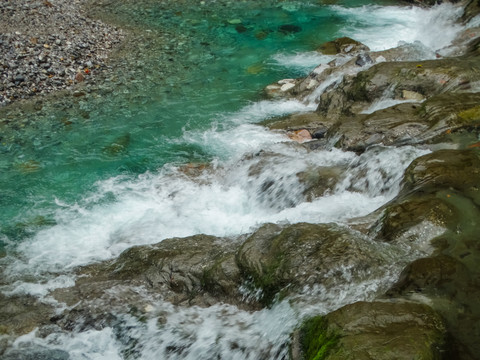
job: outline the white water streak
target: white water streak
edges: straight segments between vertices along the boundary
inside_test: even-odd
[[[349,18],[349,24],[341,31],[339,35],[352,37],[368,46],[375,51],[388,49],[398,46],[400,42],[412,43],[419,41],[432,50],[437,51],[449,45],[461,30],[462,26],[456,22],[462,14],[463,8],[447,3],[428,9],[417,7],[405,7],[391,6],[387,7],[375,6],[366,6],[354,8],[345,8],[338,6],[333,6],[334,11]]]

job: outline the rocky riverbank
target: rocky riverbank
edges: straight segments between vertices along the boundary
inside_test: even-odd
[[[94,82],[96,76],[104,70],[110,54],[126,36],[120,29],[89,17],[85,15],[86,0],[67,1],[63,0],[38,1],[1,1],[0,6],[0,70],[0,107],[16,101],[71,88],[81,82]]]
[[[296,359],[452,359],[477,359],[480,352],[478,341],[480,335],[478,222],[480,201],[478,185],[480,181],[480,79],[477,69],[480,52],[480,28],[471,25],[460,34],[455,45],[433,60],[411,60],[420,49],[406,47],[375,53],[356,41],[342,39],[322,47],[346,57],[346,61],[336,62],[318,68],[305,78],[278,83],[266,89],[266,94],[306,100],[318,91],[320,103],[316,111],[269,121],[266,125],[273,130],[287,133],[300,142],[291,148],[311,152],[334,147],[362,154],[377,147],[415,145],[431,152],[413,161],[404,174],[399,195],[383,207],[365,217],[352,220],[348,226],[303,223],[288,225],[266,224],[253,233],[234,239],[198,235],[182,239],[167,239],[155,245],[132,247],[113,260],[77,269],[78,280],[74,286],[55,290],[50,295],[66,307],[59,309],[26,296],[0,297],[0,333],[4,335],[0,348],[6,359],[23,358],[18,352],[6,350],[11,339],[39,327],[38,336],[45,337],[54,332],[89,331],[119,324],[119,314],[127,313],[142,322],[157,316],[151,304],[156,300],[167,301],[181,307],[197,306],[207,307],[220,303],[229,303],[250,311],[257,311],[286,298],[293,302],[308,302],[329,294],[337,299],[339,310],[307,319],[292,335],[291,358]],[[313,199],[330,191],[342,178],[344,169],[323,166],[296,175],[307,185],[307,198]],[[379,293],[375,301],[342,304],[342,294],[352,290],[352,283],[363,292]],[[249,169],[251,178],[268,167],[274,155],[262,152],[251,155],[260,160]],[[462,21],[469,21],[480,10],[476,0],[464,3],[467,15]],[[46,350],[37,357],[68,359],[68,353]],[[210,169],[207,165],[184,171],[188,177]],[[398,280],[394,283],[377,283],[387,272]],[[275,188],[275,179],[261,187],[265,193]],[[182,348],[172,346],[171,353],[181,356]],[[352,192],[359,184],[351,183]]]

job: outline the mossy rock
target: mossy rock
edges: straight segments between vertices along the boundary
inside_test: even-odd
[[[268,306],[279,296],[287,295],[308,287],[320,284],[328,289],[337,286],[379,277],[383,272],[382,267],[391,264],[392,259],[382,252],[375,243],[365,238],[358,233],[346,228],[331,224],[314,224],[300,223],[284,227],[272,224],[264,225],[245,241],[237,253],[236,260],[244,278],[251,279],[255,287],[262,290],[261,299],[262,304]]]
[[[305,341],[299,357],[297,353],[292,353],[293,360],[319,359],[336,360],[346,360],[350,359],[361,360],[420,359],[427,360],[442,359],[448,350],[446,329],[443,319],[427,305],[408,302],[393,301],[389,302],[374,301],[376,302],[357,302],[343,307],[323,317],[316,317],[306,321],[300,329],[307,335],[296,337]],[[296,346],[295,341],[299,341],[294,338],[292,347]]]
[[[340,336],[339,332],[335,332],[328,329],[328,322],[324,316],[319,315],[308,319],[303,322],[299,329],[296,330],[293,335],[293,344],[291,353],[291,357],[296,360],[321,360],[326,359],[329,353],[336,348],[339,342]]]

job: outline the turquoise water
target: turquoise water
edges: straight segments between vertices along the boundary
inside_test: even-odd
[[[57,207],[55,199],[69,203],[80,201],[85,193],[89,192],[97,181],[119,175],[134,176],[150,171],[156,171],[167,163],[207,162],[220,155],[200,146],[180,140],[185,130],[201,131],[211,128],[213,122],[222,128],[233,125],[225,122],[225,115],[261,97],[260,90],[269,83],[282,78],[303,76],[311,67],[310,63],[287,67],[274,58],[276,54],[284,58],[300,52],[312,51],[320,44],[332,38],[345,26],[349,19],[325,5],[309,2],[270,2],[261,4],[251,1],[229,3],[227,7],[210,2],[202,7],[178,3],[163,9],[157,3],[139,2],[134,7],[127,3],[116,7],[114,19],[146,34],[142,47],[148,49],[142,59],[127,55],[118,76],[99,89],[84,96],[48,100],[39,111],[25,112],[2,127],[0,173],[0,205],[2,209],[0,220],[4,242],[18,241],[45,225],[54,223],[53,214]],[[360,6],[360,1],[345,1],[338,4]],[[168,32],[168,42],[157,39]],[[170,53],[167,62],[161,61],[165,52]]]
[[[101,69],[92,69],[92,75],[103,79],[91,88],[78,88],[77,94],[62,94],[22,108],[0,109],[0,246],[7,255],[0,258],[3,294],[33,295],[51,303],[50,290],[74,285],[76,267],[114,258],[130,246],[157,243],[165,238],[182,237],[200,233],[230,238],[245,234],[267,222],[344,223],[372,212],[396,196],[405,169],[412,160],[428,151],[424,149],[375,147],[360,155],[335,149],[311,151],[293,145],[284,134],[274,133],[254,124],[270,117],[315,109],[315,105],[286,100],[266,101],[261,92],[265,86],[279,79],[304,76],[320,63],[332,60],[313,51],[324,42],[340,36],[351,36],[378,50],[394,47],[398,41],[414,42],[420,39],[441,47],[447,44],[453,19],[439,19],[437,11],[387,5],[396,2],[349,1],[314,1],[276,1],[200,2],[178,1],[168,4],[153,0],[94,3],[90,11],[133,32],[112,62],[114,73],[102,74]],[[421,249],[408,252],[403,249],[387,250],[400,262],[359,284],[340,283],[332,290],[320,287],[305,295],[307,302],[284,301],[257,312],[247,312],[223,303],[206,308],[182,307],[150,298],[152,310],[146,323],[127,314],[118,314],[121,324],[75,332],[56,329],[44,337],[31,333],[19,338],[12,347],[28,353],[33,347],[66,350],[72,359],[233,359],[286,358],[291,332],[306,314],[326,313],[351,302],[372,299],[394,281],[404,264],[423,254]],[[308,202],[304,195],[305,186],[296,175],[323,167],[341,171],[339,182],[332,191]],[[442,27],[445,31],[424,33],[426,25]]]

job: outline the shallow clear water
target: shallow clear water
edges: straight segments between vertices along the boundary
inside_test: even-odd
[[[0,248],[6,249],[7,256],[1,259],[5,272],[3,292],[8,294],[23,293],[45,296],[49,289],[68,286],[74,282],[69,273],[74,267],[112,258],[132,245],[155,243],[166,238],[201,233],[233,237],[249,232],[265,222],[346,222],[352,218],[368,214],[395,196],[403,171],[410,162],[425,151],[408,147],[399,149],[375,148],[360,156],[335,150],[310,152],[293,144],[283,134],[270,132],[255,124],[271,117],[315,109],[315,104],[281,100],[271,101],[262,100],[261,89],[273,81],[305,75],[317,65],[332,59],[313,52],[319,45],[336,37],[347,35],[362,41],[375,50],[396,46],[399,41],[422,41],[432,51],[449,43],[435,41],[436,34],[421,35],[425,19],[437,19],[436,11],[374,5],[367,1],[339,1],[333,6],[303,1],[262,2],[248,1],[228,3],[210,2],[194,6],[180,2],[166,6],[159,2],[141,1],[134,5],[121,2],[109,16],[143,34],[141,58],[131,54],[123,59],[123,70],[107,79],[95,90],[82,96],[53,99],[44,103],[42,109],[24,113],[1,125],[0,156]],[[141,324],[125,316],[125,322],[135,322],[121,331],[109,328],[75,335],[54,334],[42,340],[30,335],[19,340],[18,345],[36,343],[68,350],[74,359],[123,358],[130,338],[142,339],[137,350],[141,358],[152,359],[166,354],[171,343],[177,341],[188,349],[183,354],[171,353],[170,358],[208,359],[215,356],[248,359],[281,357],[287,350],[285,343],[292,328],[305,313],[330,311],[344,303],[370,297],[391,278],[387,277],[371,284],[358,284],[357,290],[338,289],[344,296],[342,302],[325,294],[325,302],[302,308],[285,303],[253,315],[229,306],[218,306],[207,309],[175,309],[169,304],[156,304],[168,314],[167,326],[159,329],[154,323]],[[342,168],[346,174],[330,193],[313,201],[307,201],[297,174],[317,166]],[[452,18],[438,20],[452,35],[458,30],[452,23]],[[184,338],[175,333],[178,321],[184,324]],[[231,349],[232,337],[240,343],[238,353]],[[199,174],[189,172],[195,165],[205,169]],[[189,325],[190,318],[202,319]],[[285,326],[278,334],[278,324]]]

